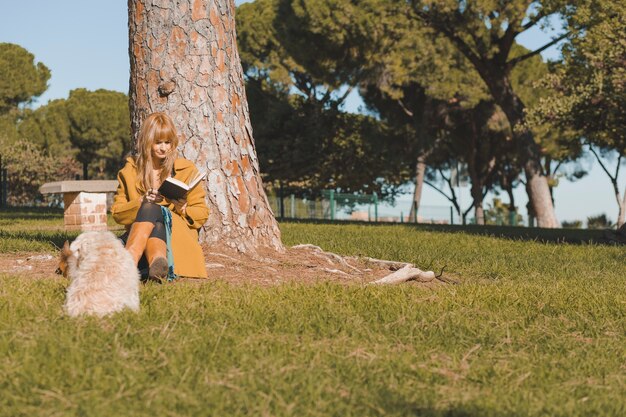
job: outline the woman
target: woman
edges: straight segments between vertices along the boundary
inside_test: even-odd
[[[147,117],[142,124],[137,141],[137,156],[128,157],[125,166],[118,173],[118,187],[111,210],[113,217],[117,223],[125,225],[128,232],[126,247],[138,265],[144,254],[147,262],[149,279],[173,279],[178,275],[203,278],[207,276],[202,250],[198,242],[198,230],[208,218],[208,208],[206,204],[204,187],[200,184],[189,191],[185,198],[177,200],[169,200],[160,195],[157,190],[164,180],[170,175],[186,183],[196,176],[198,171],[192,162],[177,156],[178,135],[172,120],[166,114],[158,112]]]

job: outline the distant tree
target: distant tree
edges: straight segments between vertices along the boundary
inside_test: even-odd
[[[40,186],[49,181],[57,181],[65,179],[73,179],[72,167],[76,168],[71,159],[60,159],[49,156],[35,144],[27,140],[11,142],[0,136],[0,153],[2,157],[3,167],[7,169],[8,175],[8,204],[14,206],[31,205],[42,198],[38,191]]]
[[[411,216],[413,220],[420,200],[422,185],[426,172],[427,159],[434,143],[430,120],[436,100],[448,100],[460,94],[477,101],[482,85],[477,75],[445,38],[433,36],[432,31],[411,18],[411,10],[401,4],[374,0],[355,2],[351,0],[292,1],[280,0],[275,26],[276,37],[296,63],[319,79],[332,86],[345,85],[358,88],[370,112],[385,123],[404,146],[399,159],[393,162],[396,174],[406,180],[414,180],[415,188]]]
[[[85,89],[77,89],[71,91],[65,105],[69,122],[69,139],[73,146],[78,149],[76,158],[83,166],[83,179],[89,179],[89,166],[96,161],[100,161],[96,175],[100,177],[108,176],[112,178],[121,165],[123,158],[129,151],[130,135],[130,123],[127,96],[122,93],[100,89],[92,92]]]
[[[542,100],[530,113],[530,122],[536,124],[547,121],[564,129],[574,130],[589,145],[589,149],[611,181],[618,206],[618,227],[626,222],[626,189],[622,192],[618,183],[619,174],[622,162],[626,157],[626,70],[626,44],[623,37],[626,32],[626,13],[623,2],[614,0],[604,0],[595,2],[586,2],[569,19],[570,26],[587,28],[563,47],[563,60],[545,80],[542,87],[548,87],[552,94]],[[614,151],[617,155],[617,162],[612,170],[601,155]]]
[[[450,109],[448,117],[448,132],[445,142],[451,155],[455,158],[464,162],[471,182],[471,189],[472,203],[468,209],[462,213],[464,220],[470,209],[474,209],[477,224],[484,224],[485,220],[483,205],[483,201],[486,195],[494,186],[500,162],[511,160],[510,154],[514,154],[510,127],[504,115],[492,101],[482,101],[473,107],[466,110],[459,107]]]
[[[275,188],[304,197],[318,197],[322,190],[333,189],[337,191],[351,193],[368,193],[377,192],[381,198],[393,198],[401,181],[393,162],[402,156],[400,140],[383,123],[369,116],[343,113],[333,108],[324,108],[300,95],[284,94],[271,95],[268,91],[255,88],[257,80],[249,80],[247,85],[250,111],[258,146],[258,154],[264,182]]]
[[[413,10],[421,20],[439,33],[447,37],[470,62],[486,85],[491,96],[507,117],[510,125],[514,127],[525,125],[525,104],[513,87],[511,79],[511,70],[521,63],[571,35],[569,31],[533,51],[517,56],[512,53],[516,37],[544,21],[550,15],[567,12],[570,3],[565,1],[535,2],[528,0],[519,0],[504,2],[481,0],[469,2],[459,2],[455,0],[410,0]],[[516,128],[514,136],[522,161],[526,179],[526,188],[540,227],[558,227],[549,190],[548,180],[543,172],[541,164],[541,150],[535,141],[532,131],[524,128]]]
[[[493,17],[483,10],[492,4],[474,2],[466,6],[466,2],[448,2],[446,11],[454,15],[459,7],[463,12],[451,19],[461,23],[454,31],[464,31],[463,39],[471,39],[477,29],[477,50],[469,54],[467,48],[459,48],[458,39],[435,22],[444,1],[428,2],[429,6],[422,9],[416,2],[390,2],[375,0],[280,0],[275,35],[297,63],[331,85],[359,85],[364,98],[373,95],[363,92],[363,85],[368,90],[381,90],[379,95],[387,100],[385,110],[373,103],[367,103],[371,110],[386,118],[395,105],[400,120],[404,111],[406,133],[422,144],[414,147],[415,179],[422,178],[425,170],[425,153],[429,153],[434,138],[418,126],[424,123],[421,107],[411,108],[404,94],[414,85],[417,92],[407,94],[407,98],[423,89],[431,99],[463,101],[462,106],[470,106],[497,93],[494,99],[513,127],[524,119],[522,93],[516,88],[527,79],[517,77],[513,72],[528,74],[527,70],[517,70],[531,61],[542,61],[538,56],[540,50],[527,51],[515,44],[516,36],[543,20],[544,13],[560,11],[560,7],[544,8],[536,16],[527,3],[523,10],[521,3],[495,11]],[[532,132],[514,131],[517,156],[513,161],[527,173],[527,188],[540,217],[540,225],[548,227],[558,227],[554,214],[549,185],[542,169],[542,148],[536,144]],[[416,181],[415,201],[419,200],[420,181]],[[493,25],[478,20],[481,15],[493,20]],[[509,181],[507,187],[517,185],[519,181]],[[526,17],[530,17],[529,22],[520,23]],[[307,45],[315,45],[312,53]],[[450,23],[444,19],[440,23]]]
[[[391,138],[390,131],[372,117],[343,114],[340,110],[348,92],[339,93],[339,86],[328,81],[321,72],[316,75],[296,62],[287,51],[282,39],[277,38],[275,25],[279,4],[278,0],[262,0],[239,6],[237,15],[238,37],[247,89],[252,124],[255,134],[261,170],[265,183],[281,190],[314,197],[326,188],[346,192],[376,192],[383,198],[394,195],[399,181],[395,165],[402,152],[390,152],[387,146],[394,147],[396,137]]]
[[[69,157],[73,157],[77,154],[77,149],[73,148],[70,139],[70,123],[65,99],[56,99],[49,102],[33,111],[26,111],[23,116],[23,120],[18,124],[18,130],[21,137],[23,137],[36,144],[45,152],[49,155],[58,158]]]
[[[0,134],[5,142],[14,142],[19,140],[20,136],[17,130],[17,126],[23,115],[23,108],[47,90],[47,83],[50,77],[50,70],[42,63],[35,64],[33,55],[25,49],[18,45],[9,43],[0,43]]]
[[[510,210],[516,210],[513,195],[513,188],[519,184],[518,178],[523,169],[523,164],[512,139],[513,133],[505,115],[490,99],[486,88],[473,67],[449,45],[443,40],[436,50],[428,50],[428,43],[423,47],[424,55],[415,56],[412,52],[415,48],[399,48],[393,51],[404,59],[390,59],[390,64],[382,67],[384,75],[379,82],[360,89],[366,104],[392,126],[400,126],[413,137],[413,147],[406,152],[417,157],[416,179],[422,177],[426,163],[433,168],[426,183],[448,198],[463,218],[474,208],[478,222],[482,222],[482,201],[486,193],[497,185],[506,190],[510,199]],[[511,81],[522,98],[530,103],[537,101],[539,94],[532,84],[546,74],[547,68],[539,56],[532,56],[512,70]],[[465,166],[472,182],[473,205],[462,213],[450,182],[451,176],[443,172],[442,168],[449,169],[451,161],[455,169],[459,162]],[[542,151],[563,152],[558,140],[543,134],[536,134],[542,145]],[[513,52],[518,56],[530,52],[519,45],[513,45]],[[438,79],[429,72],[427,68],[438,68],[435,72],[449,75],[440,75]],[[437,183],[447,184],[449,193],[437,188]],[[414,208],[418,206],[418,184],[414,196]],[[420,36],[419,31],[414,31],[412,39]],[[406,67],[415,69],[406,74]],[[550,154],[543,158],[549,160]]]
[[[402,86],[392,86],[396,90],[395,94],[387,92],[387,86],[373,82],[361,84],[359,91],[368,109],[389,126],[402,141],[403,149],[401,153],[402,158],[398,160],[395,167],[397,174],[406,180],[413,180],[415,184],[409,217],[409,221],[416,221],[420,205],[423,186],[426,176],[429,159],[435,148],[434,131],[432,127],[436,124],[437,110],[439,102],[426,94],[426,89],[416,82],[408,82]]]
[[[9,43],[0,43],[0,115],[4,114],[17,110],[20,105],[25,105],[29,104],[37,97],[44,93],[47,88],[47,83],[51,75],[50,70],[42,63],[35,64],[34,59],[34,55],[18,45]]]

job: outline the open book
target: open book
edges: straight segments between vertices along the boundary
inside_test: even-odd
[[[183,197],[192,189],[207,175],[207,171],[201,171],[193,178],[189,184],[187,184],[179,180],[172,177],[166,178],[158,190],[161,195],[169,199],[179,199]]]

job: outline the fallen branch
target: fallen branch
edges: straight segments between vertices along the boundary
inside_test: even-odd
[[[394,272],[369,284],[377,285],[386,284],[396,284],[412,280],[416,280],[420,282],[429,282],[435,279],[435,273],[432,271],[423,271],[418,268],[415,268],[411,263]]]

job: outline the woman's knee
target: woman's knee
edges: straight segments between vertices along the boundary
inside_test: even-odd
[[[143,202],[138,211],[136,219],[137,222],[153,222],[151,223],[163,222],[163,217],[161,209],[161,206],[150,202]]]
[[[157,238],[166,241],[166,231],[164,223],[160,222],[156,222],[154,227],[150,236],[152,238]]]

